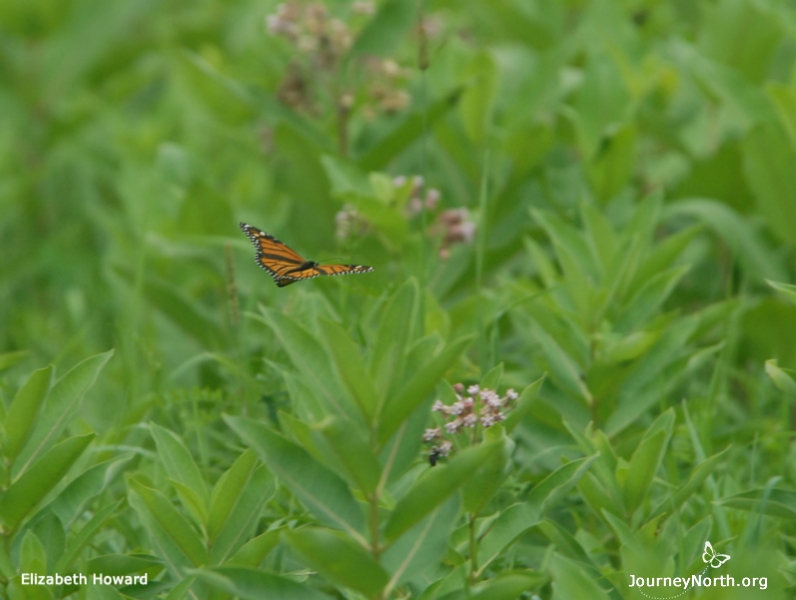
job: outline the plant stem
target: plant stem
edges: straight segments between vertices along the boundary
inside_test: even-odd
[[[378,511],[379,505],[379,494],[377,490],[369,499],[370,509],[369,519],[371,543],[371,553],[375,561],[378,561],[381,553],[381,546],[379,540],[379,515]]]
[[[477,551],[478,550],[477,545],[475,531],[476,515],[472,513],[468,513],[469,525],[469,541],[470,561],[471,565],[470,570],[470,577],[473,578],[477,577],[478,570]]]

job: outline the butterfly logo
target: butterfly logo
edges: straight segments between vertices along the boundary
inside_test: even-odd
[[[313,261],[306,260],[285,244],[272,236],[253,226],[240,222],[240,228],[250,238],[256,249],[256,262],[271,275],[278,287],[284,287],[296,282],[321,276],[330,276],[373,272],[374,268],[363,265],[333,264],[323,265]]]
[[[716,553],[709,541],[706,540],[702,556],[703,562],[708,563],[712,568],[717,568],[732,558],[729,555]]]

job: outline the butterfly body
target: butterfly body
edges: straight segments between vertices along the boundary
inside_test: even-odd
[[[308,261],[282,242],[258,228],[240,222],[240,228],[250,239],[257,250],[255,262],[270,274],[278,287],[284,287],[299,281],[317,277],[371,272],[374,268],[363,265],[347,265],[339,264],[323,265],[314,261]]]

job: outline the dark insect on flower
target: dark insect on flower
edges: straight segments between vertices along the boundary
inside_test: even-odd
[[[437,462],[441,455],[440,453],[440,449],[437,445],[431,448],[428,459],[431,466],[436,466]]]

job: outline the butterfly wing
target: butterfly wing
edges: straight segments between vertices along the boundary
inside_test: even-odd
[[[321,276],[329,276],[364,273],[373,271],[372,267],[361,265],[345,265],[337,264],[323,265],[312,262],[307,262],[281,274],[281,282],[277,282],[280,287],[302,280],[315,278]]]
[[[240,227],[253,243],[257,251],[256,262],[271,275],[279,288],[307,279],[311,279],[322,275],[329,276],[372,272],[373,268],[368,266],[360,265],[343,265],[339,264],[321,265],[311,261],[307,261],[296,252],[274,237],[255,227],[241,222]]]
[[[709,563],[713,560],[716,555],[716,553],[713,548],[709,541],[705,541],[704,550],[702,556],[703,562]]]
[[[261,230],[253,226],[240,222],[240,227],[253,243],[257,251],[255,259],[256,263],[269,273],[280,288],[299,280],[291,277],[288,281],[284,281],[285,275],[307,263],[299,254],[277,239]]]
[[[332,276],[350,274],[357,274],[371,272],[375,269],[371,267],[363,265],[353,265],[331,264],[329,265],[318,265],[314,267],[319,271],[321,275]]]

